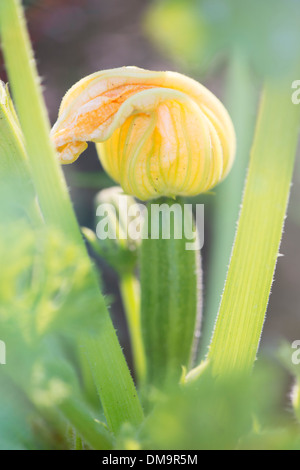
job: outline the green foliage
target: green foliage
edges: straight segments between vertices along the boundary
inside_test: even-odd
[[[139,248],[141,241],[141,233],[143,222],[143,210],[144,206],[140,205],[137,213],[135,213],[137,202],[132,196],[125,195],[120,187],[110,187],[112,188],[100,191],[95,198],[95,211],[97,216],[96,229],[98,237],[91,229],[83,228],[83,232],[89,244],[95,253],[105,260],[118,273],[120,280],[120,292],[122,298],[132,344],[132,348],[137,379],[141,381],[145,373],[145,366],[144,349],[141,334],[140,307],[140,286],[135,274],[137,268],[138,254]],[[132,238],[129,226],[134,223],[134,228],[136,232]],[[107,233],[111,235],[106,238]],[[105,234],[105,239],[101,238]]]
[[[11,219],[14,214],[17,217],[26,215],[32,218],[34,214],[35,193],[25,150],[23,137],[20,128],[17,116],[9,92],[7,85],[0,81],[0,123],[1,145],[1,161],[0,184],[0,209],[3,223],[5,219]],[[39,215],[35,215],[33,223]]]
[[[42,216],[38,221],[38,226],[44,221],[48,229],[55,227],[59,232],[63,232],[68,244],[76,246],[80,255],[79,262],[85,259],[90,266],[93,309],[98,309],[98,318],[97,327],[91,332],[84,332],[76,339],[84,345],[84,350],[88,357],[90,367],[103,407],[109,426],[113,431],[117,431],[125,420],[136,424],[142,420],[143,414],[133,381],[128,368],[99,287],[98,277],[90,262],[69,196],[67,186],[53,148],[50,138],[50,127],[46,109],[42,94],[40,83],[20,0],[13,0],[9,2],[0,2],[0,23],[1,41],[7,69],[26,148],[31,176],[36,192]]]
[[[258,91],[256,83],[245,58],[236,52],[230,59],[226,80],[225,101],[234,124],[237,138],[237,155],[232,170],[225,180],[215,190],[215,196],[211,198],[211,206],[209,210],[212,221],[210,247],[208,265],[208,272],[205,289],[205,301],[203,327],[200,348],[201,357],[205,357],[212,335],[223,290],[233,245],[242,199],[243,190],[253,136],[258,98]]]
[[[292,104],[288,80],[279,84],[270,82],[266,84],[261,102],[244,195],[237,233],[218,317],[208,357],[213,362],[215,373],[225,375],[232,372],[239,373],[249,372],[255,361],[265,316],[277,259],[288,201],[298,139],[300,119],[300,108]]]
[[[88,419],[88,408],[86,412],[80,384],[80,375],[77,355],[78,339],[83,333],[90,334],[97,329],[100,315],[93,285],[90,264],[76,245],[68,242],[63,234],[54,229],[42,229],[34,232],[26,223],[17,224],[1,226],[0,235],[0,256],[3,263],[0,273],[0,309],[1,339],[5,341],[8,353],[7,363],[1,371],[6,376],[13,380],[14,390],[23,390],[30,401],[39,411],[34,419],[41,419],[40,415],[52,416],[46,427],[54,433],[60,432],[64,436],[65,426],[59,412],[82,431],[82,427]],[[86,441],[101,449],[100,441],[105,441],[105,448],[110,446],[108,436],[96,427],[93,440],[84,428],[83,435]],[[7,395],[5,399],[9,410],[13,406],[14,394],[11,399]],[[20,429],[29,425],[25,411],[21,417],[24,421]],[[95,428],[93,418],[88,423],[87,430]],[[47,445],[49,436],[45,435],[43,445]],[[75,399],[79,400],[77,406],[71,405]],[[82,418],[76,420],[78,412]],[[51,442],[52,447],[60,444]],[[73,412],[69,415],[70,406]]]
[[[3,263],[0,275],[0,295],[1,299],[0,316],[3,327],[13,332],[19,331],[26,343],[32,344],[46,334],[54,331],[58,331],[68,334],[84,326],[89,329],[95,328],[95,320],[99,312],[93,308],[95,301],[91,281],[91,272],[89,263],[77,246],[71,243],[57,230],[41,229],[38,233],[34,232],[24,224],[19,224],[12,227],[5,226],[1,231],[0,246],[0,255]],[[87,313],[82,315],[88,305]]]
[[[233,51],[238,50],[261,76],[282,76],[292,74],[298,66],[297,61],[300,56],[300,33],[298,25],[300,6],[297,0],[202,0],[158,0],[150,7],[146,22],[147,31],[159,47],[164,48],[167,54],[171,54],[175,61],[180,62],[203,72],[221,59],[229,56]]]
[[[34,408],[26,399],[22,393],[18,393],[15,387],[10,384],[0,376],[0,399],[1,403],[0,412],[0,450],[18,450],[39,449],[43,445],[33,431],[33,421],[38,418]]]
[[[144,345],[148,368],[147,387],[141,387],[141,394],[148,411],[146,420],[98,286],[99,280],[84,248],[80,231],[70,204],[68,193],[48,137],[49,128],[37,81],[35,66],[17,0],[0,3],[0,23],[5,56],[24,134],[6,88],[0,84],[0,207],[1,211],[0,236],[0,334],[7,347],[7,363],[0,368],[0,449],[113,449],[300,449],[300,391],[299,368],[291,363],[291,349],[286,345],[280,352],[281,361],[294,379],[290,402],[285,401],[289,376],[277,365],[265,364],[261,356],[252,374],[237,373],[251,370],[255,360],[278,251],[289,191],[299,123],[299,111],[290,104],[290,86],[267,84],[261,107],[238,232],[225,291],[208,361],[192,370],[184,370],[181,385],[178,384],[181,366],[189,366],[196,323],[199,280],[197,252],[185,250],[186,239],[177,240],[171,233],[171,240],[144,240],[141,249],[141,272],[143,341],[141,336],[139,286],[134,274],[140,244],[118,238],[111,243],[99,243],[93,231],[83,231],[93,248],[117,270],[132,340],[137,373],[141,378],[144,373]],[[187,62],[203,69],[217,58],[234,55],[248,82],[237,94],[241,97],[249,85],[248,64],[261,74],[277,76],[292,71],[299,53],[298,2],[291,0],[281,1],[237,0],[167,0],[156,3],[148,18],[148,26],[175,57],[185,56]],[[115,202],[116,190],[101,195],[96,203]],[[103,409],[95,399],[95,387],[101,396]],[[109,213],[109,218],[117,224],[117,213]],[[118,234],[125,230],[122,221],[117,227]],[[241,68],[240,55],[245,57],[245,68]],[[245,126],[239,135],[246,136]],[[92,373],[96,386],[91,385]]]
[[[284,375],[282,370],[276,365],[267,362],[260,365],[251,378],[235,377],[227,377],[222,380],[215,381],[208,368],[194,383],[169,390],[169,394],[156,396],[154,400],[155,406],[147,419],[139,437],[144,449],[150,449],[212,450],[245,449],[277,449],[283,448],[300,449],[299,430],[294,422],[291,414],[280,411],[281,399],[283,391]]]

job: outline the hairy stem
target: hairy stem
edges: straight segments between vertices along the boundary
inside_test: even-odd
[[[230,372],[243,371],[250,371],[256,358],[278,254],[289,195],[298,136],[299,127],[300,107],[291,103],[290,81],[280,84],[267,83],[262,97],[248,174],[239,224],[222,301],[208,357],[212,363],[215,374],[222,375]]]
[[[112,437],[104,425],[92,418],[81,402],[70,397],[58,406],[59,410],[68,421],[75,429],[78,439],[78,435],[91,447],[95,450],[108,450],[112,448]]]
[[[213,217],[210,261],[209,259],[207,285],[205,298],[203,328],[201,339],[201,358],[205,357],[211,339],[224,286],[236,229],[242,197],[242,193],[244,184],[254,130],[257,96],[253,78],[245,58],[238,51],[232,55],[228,71],[226,97],[227,106],[234,124],[237,136],[237,156],[233,168],[224,182],[216,188],[216,193],[213,203]]]
[[[147,369],[147,383],[163,386],[170,383],[179,381],[182,366],[189,367],[191,362],[195,337],[199,324],[197,320],[201,314],[202,296],[200,291],[201,277],[199,251],[187,250],[186,246],[189,241],[185,236],[184,227],[186,218],[192,216],[184,211],[184,204],[172,200],[160,200],[159,210],[162,212],[159,219],[152,209],[158,207],[157,202],[148,204],[148,227],[149,237],[142,240],[141,254],[142,324],[142,330],[146,353]],[[170,224],[170,236],[164,237],[164,228]],[[157,238],[153,238],[153,227],[158,227]]]

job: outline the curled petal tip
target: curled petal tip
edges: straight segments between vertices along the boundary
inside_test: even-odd
[[[71,88],[62,101],[58,119],[52,131],[52,137],[60,159],[61,163],[73,163],[85,149],[89,140],[96,143],[100,159],[105,169],[114,180],[120,184],[125,192],[144,200],[162,196],[193,195],[208,191],[221,181],[229,172],[235,156],[235,133],[230,117],[222,104],[207,88],[190,78],[174,72],[155,72],[133,67],[123,67],[93,74],[81,80]]]

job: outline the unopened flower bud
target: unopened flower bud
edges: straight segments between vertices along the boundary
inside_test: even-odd
[[[83,228],[84,235],[95,252],[105,259],[113,267],[120,273],[126,271],[131,270],[135,267],[137,260],[137,250],[141,242],[141,233],[144,216],[143,210],[145,206],[137,203],[133,197],[125,195],[123,191],[120,187],[111,187],[111,188],[100,191],[95,198],[96,219],[96,231],[94,232],[87,228]]]
[[[86,147],[88,141],[96,142],[100,159],[105,169],[112,178],[122,186],[124,192],[145,200],[163,196],[174,197],[178,195],[195,195],[208,191],[222,180],[228,173],[233,163],[236,145],[234,128],[226,110],[219,100],[206,88],[192,79],[174,72],[155,72],[132,67],[124,67],[116,69],[99,72],[82,79],[69,90],[62,102],[58,119],[52,131],[53,140],[62,163],[70,163],[76,160]]]

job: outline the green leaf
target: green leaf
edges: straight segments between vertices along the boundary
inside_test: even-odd
[[[41,223],[41,217],[35,199],[36,196],[25,150],[23,137],[16,113],[7,87],[0,80],[0,137],[1,141],[0,152],[0,197],[1,223],[22,217],[28,217],[32,223]]]
[[[13,0],[9,2],[0,2],[0,28],[2,45],[9,77],[24,138],[30,169],[44,219],[47,227],[53,227],[64,233],[69,243],[76,245],[84,257],[88,260],[88,256],[69,196],[67,187],[50,139],[50,127],[45,105],[42,96],[39,80],[23,12],[20,0]],[[78,338],[84,345],[85,351],[89,358],[89,362],[94,374],[94,378],[107,418],[108,423],[113,431],[117,431],[125,420],[138,425],[143,419],[143,412],[137,396],[132,378],[129,371],[110,318],[106,308],[104,299],[100,291],[96,274],[90,263],[90,269],[94,293],[92,300],[97,299],[93,304],[93,308],[99,308],[99,325],[92,335]],[[82,314],[86,313],[85,309]]]
[[[33,421],[38,419],[38,415],[35,411],[33,406],[26,399],[23,394],[14,387],[1,371],[0,378],[0,450],[31,450],[41,448],[46,442],[42,443],[33,432]]]

